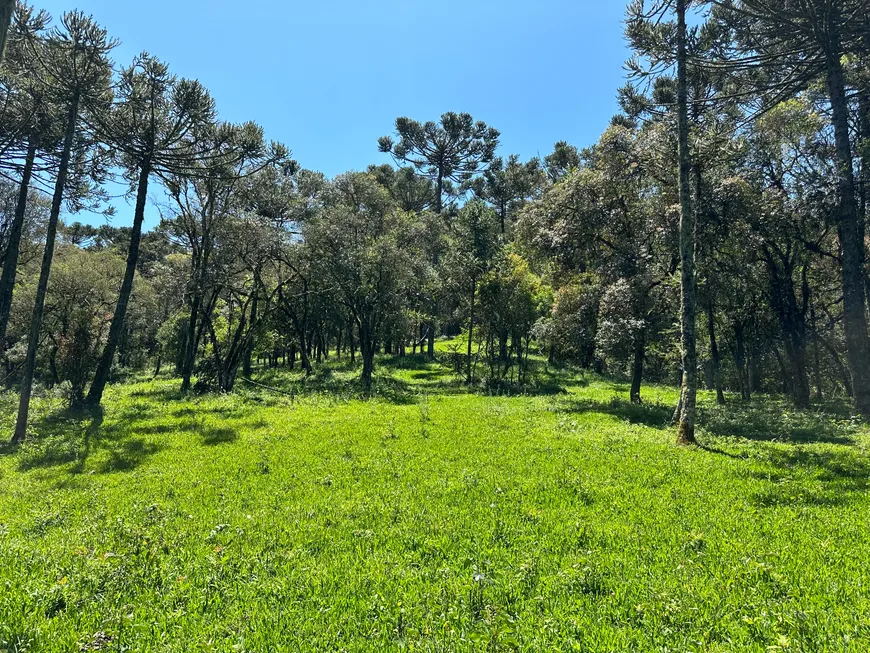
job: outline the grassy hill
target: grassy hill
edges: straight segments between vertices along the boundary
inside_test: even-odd
[[[670,388],[645,388],[645,405],[630,406],[626,387],[603,380],[553,374],[519,397],[464,388],[445,368],[410,358],[383,361],[374,399],[359,399],[349,370],[338,363],[308,382],[285,370],[255,377],[285,394],[243,384],[236,395],[181,398],[174,380],[132,382],[111,388],[102,418],[63,413],[60,399],[43,398],[35,407],[34,438],[18,450],[0,450],[0,651],[373,651],[865,651],[870,649],[870,465],[868,432],[835,410],[799,413],[771,398],[719,408],[702,396],[700,448],[679,448],[667,423],[677,394]],[[14,396],[0,396],[1,432],[11,433]]]

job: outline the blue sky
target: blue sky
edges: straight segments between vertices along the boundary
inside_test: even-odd
[[[199,79],[214,95],[222,119],[234,121],[255,120],[264,126],[268,137],[285,143],[302,166],[332,175],[390,160],[377,151],[377,137],[392,132],[394,119],[403,114],[419,120],[436,119],[444,111],[466,111],[502,131],[501,154],[518,153],[524,158],[547,154],[558,139],[582,146],[594,143],[616,110],[616,90],[624,81],[623,63],[628,56],[622,35],[623,0],[440,0],[334,0],[306,1],[252,0],[242,3],[225,0],[31,0],[56,16],[73,7],[91,14],[121,43],[114,58],[123,65],[144,49],[167,62],[176,75]],[[129,224],[128,205],[120,200],[115,225]],[[148,214],[148,227],[157,220],[153,207]]]

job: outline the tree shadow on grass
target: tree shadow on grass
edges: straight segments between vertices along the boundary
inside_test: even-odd
[[[837,415],[817,410],[797,410],[783,400],[771,398],[749,404],[733,402],[725,406],[699,406],[699,423],[705,431],[715,436],[750,440],[796,444],[822,443],[846,445],[852,444],[857,426],[853,421],[841,419]]]
[[[582,399],[574,400],[566,404],[564,411],[571,413],[600,413],[609,415],[632,424],[641,424],[652,428],[663,429],[668,427],[673,413],[673,406],[655,403],[633,404],[619,397],[615,397],[608,401],[598,401],[590,399]]]
[[[205,446],[212,446],[235,442],[238,438],[238,432],[235,428],[223,427],[216,428],[210,427],[202,430],[202,441]]]
[[[71,474],[82,474],[89,458],[99,449],[108,450],[108,459],[97,467],[100,473],[133,470],[149,457],[164,448],[143,438],[126,439],[136,427],[130,427],[117,420],[108,426],[104,424],[104,415],[101,408],[86,411],[69,409],[50,414],[35,422],[34,427],[39,436],[26,441],[20,448],[19,470],[47,469],[70,465],[67,471]]]
[[[99,468],[100,473],[127,472],[139,467],[146,459],[160,451],[164,447],[140,438],[135,438],[124,442],[110,451],[109,457]]]
[[[774,473],[768,476],[770,480],[761,491],[755,493],[752,498],[754,503],[761,507],[801,506],[832,507],[840,506],[865,496],[870,486],[870,460],[852,447],[829,447],[822,449],[798,446],[794,447],[778,447],[767,449],[759,458],[773,468]],[[759,473],[757,477],[763,481],[766,475]]]
[[[39,468],[47,468],[74,463],[73,471],[81,471],[92,450],[95,439],[99,438],[103,423],[103,412],[100,408],[90,411],[71,408],[47,415],[35,421],[33,425],[40,437],[25,441],[20,450],[21,454],[18,467],[22,471]]]

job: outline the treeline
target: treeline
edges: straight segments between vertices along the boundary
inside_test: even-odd
[[[531,355],[631,379],[631,401],[641,402],[643,380],[681,382],[680,439],[693,441],[695,392],[699,384],[714,390],[723,404],[728,390],[748,401],[755,391],[787,393],[799,407],[828,396],[852,396],[859,412],[870,415],[870,343],[866,324],[870,279],[866,263],[867,157],[870,128],[870,2],[847,0],[703,2],[664,0],[629,5],[626,33],[636,56],[629,62],[630,83],[619,92],[621,111],[595,145],[581,150],[563,141],[541,160],[498,155],[499,131],[463,113],[445,113],[436,122],[396,119],[393,133],[377,140],[377,149],[395,162],[329,178],[298,166],[285,146],[267,141],[260,126],[221,122],[209,93],[196,81],[177,79],[159,59],[145,53],[123,68],[110,60],[115,43],[92,19],[74,11],[53,25],[47,15],[19,4],[0,71],[0,263],[0,343],[4,383],[21,394],[16,440],[24,439],[33,386],[62,388],[73,404],[98,406],[108,381],[130,370],[172,371],[183,391],[229,391],[256,363],[298,365],[309,375],[328,356],[347,356],[360,367],[361,386],[370,391],[377,352],[434,357],[437,338],[455,338],[449,361],[467,383],[532,384]],[[109,181],[124,181],[136,203],[129,226],[86,226],[60,217],[103,207]],[[148,193],[161,197],[158,228],[142,233]]]

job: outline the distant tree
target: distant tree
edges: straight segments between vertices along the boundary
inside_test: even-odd
[[[420,213],[434,206],[435,202],[434,183],[429,179],[418,175],[413,167],[404,167],[397,169],[388,164],[378,165],[370,165],[367,170],[385,187],[402,210]]]
[[[442,115],[439,122],[432,121],[423,123],[404,117],[396,118],[396,134],[399,140],[395,142],[391,136],[382,136],[378,142],[380,151],[391,154],[396,161],[409,164],[421,175],[433,181],[435,185],[435,213],[443,213],[445,184],[451,182],[463,184],[482,171],[485,165],[493,159],[500,135],[496,129],[489,127],[482,121],[475,122],[470,114],[447,112]]]
[[[551,181],[555,182],[567,175],[571,170],[579,167],[581,162],[581,156],[579,150],[565,141],[559,141],[554,146],[553,152],[545,157],[544,162],[544,168]]]
[[[494,158],[483,174],[473,180],[470,185],[476,195],[494,208],[499,217],[500,231],[502,235],[506,234],[507,228],[526,201],[534,197],[541,189],[543,182],[543,173],[538,159],[534,158],[525,163],[521,162],[518,155],[510,155],[506,162],[500,157]]]

